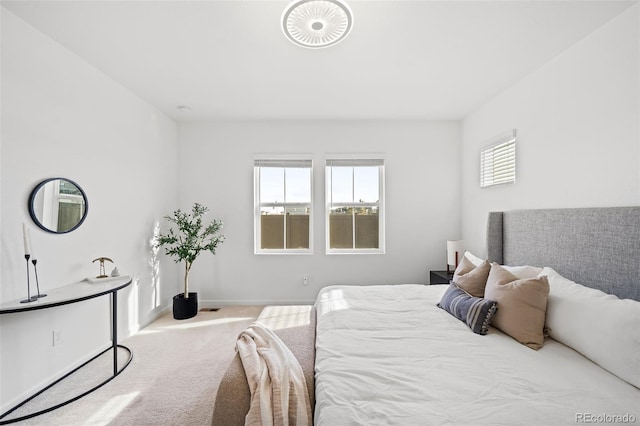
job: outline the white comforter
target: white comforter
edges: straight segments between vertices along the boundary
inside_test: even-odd
[[[317,300],[316,375],[315,425],[571,425],[593,422],[606,416],[623,416],[640,423],[640,390],[621,380],[571,349],[551,339],[546,340],[543,348],[535,352],[493,328],[484,336],[476,335],[462,322],[436,306],[447,286],[394,285],[390,286],[335,286],[322,289]]]

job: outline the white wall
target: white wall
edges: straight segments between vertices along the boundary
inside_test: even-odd
[[[196,201],[211,207],[210,217],[223,219],[226,241],[219,248],[215,257],[207,253],[194,264],[190,281],[192,289],[200,293],[200,299],[214,304],[235,303],[277,303],[312,302],[322,286],[341,283],[350,284],[427,283],[429,270],[446,268],[446,240],[458,238],[460,234],[459,170],[460,122],[391,121],[387,122],[283,121],[279,122],[242,122],[179,124],[180,151],[179,166],[181,208],[188,209]],[[323,160],[325,153],[384,153],[386,157],[386,255],[324,255],[324,175]],[[314,198],[316,213],[313,223],[314,241],[314,255],[253,255],[253,153],[275,153],[312,153],[314,160]],[[303,286],[304,275],[310,276],[310,285]]]
[[[639,6],[635,5],[517,84],[483,106],[465,119],[463,124],[462,171],[462,231],[467,248],[482,256],[486,254],[485,240],[487,212],[517,209],[640,205],[640,57]],[[515,184],[483,189],[479,189],[479,155],[481,146],[490,138],[512,128],[518,129],[517,156],[517,180]]]
[[[113,258],[122,273],[132,275],[135,283],[119,293],[119,332],[121,339],[153,319],[169,302],[176,289],[177,268],[169,260],[161,259],[163,275],[158,276],[159,262],[152,258],[148,242],[152,236],[155,224],[177,204],[177,126],[174,122],[124,88],[6,10],[2,10],[2,57],[1,210],[0,245],[2,252],[0,303],[26,296],[26,276],[21,226],[24,221],[31,229],[32,244],[37,255],[41,292],[97,274],[97,265],[90,262],[99,255]],[[3,411],[20,397],[106,345],[110,338],[108,296],[94,300],[40,311],[0,316],[0,404]],[[27,201],[31,190],[43,178],[63,176],[78,182],[87,193],[89,203],[88,218],[78,230],[64,235],[53,235],[40,230],[32,223],[27,210]],[[51,339],[53,329],[61,332],[62,343],[54,348]]]

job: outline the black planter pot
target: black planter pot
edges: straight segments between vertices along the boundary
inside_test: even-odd
[[[198,301],[196,292],[188,292],[189,297],[185,298],[183,293],[173,296],[173,317],[178,320],[187,319],[196,316],[198,309]]]

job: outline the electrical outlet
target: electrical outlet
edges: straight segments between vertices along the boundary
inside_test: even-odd
[[[58,346],[62,343],[62,338],[61,331],[57,330],[53,330],[52,335],[52,345],[53,347]]]
[[[303,285],[307,286],[308,284],[309,286],[309,280],[308,276],[304,276],[303,279]]]

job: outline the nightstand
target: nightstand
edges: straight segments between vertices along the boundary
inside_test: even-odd
[[[452,272],[442,271],[430,271],[430,285],[439,284],[449,284],[450,281],[453,277],[453,270]]]

